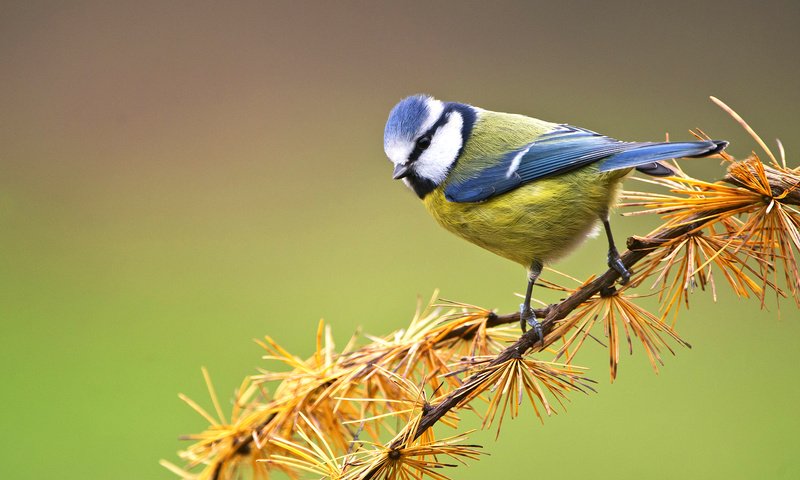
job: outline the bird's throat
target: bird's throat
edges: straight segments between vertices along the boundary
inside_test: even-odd
[[[438,186],[431,180],[421,177],[414,172],[412,172],[403,179],[409,187],[412,188],[419,198],[423,199]]]

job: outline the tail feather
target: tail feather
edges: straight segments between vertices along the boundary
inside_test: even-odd
[[[675,174],[674,170],[658,162],[651,163],[635,166],[636,170],[645,174],[658,177],[661,176],[671,176]]]
[[[710,141],[651,143],[633,143],[630,148],[607,158],[600,166],[600,171],[608,171],[636,167],[645,173],[659,175],[669,175],[663,172],[667,167],[654,163],[658,161],[679,158],[695,158],[708,156],[721,152],[729,143],[725,141],[715,140]]]

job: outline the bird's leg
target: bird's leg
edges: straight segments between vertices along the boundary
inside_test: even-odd
[[[631,277],[631,273],[622,262],[614,241],[610,226],[609,219],[604,216],[602,221],[604,226],[609,245],[608,254],[607,265],[618,273],[621,277],[620,283],[624,285],[627,284]]]
[[[536,332],[540,340],[543,340],[543,334],[541,325],[536,319],[535,314],[530,305],[531,304],[533,287],[538,277],[542,272],[543,266],[541,262],[534,260],[531,265],[528,274],[528,283],[524,303],[520,305],[520,325],[523,332],[527,331],[527,326],[531,326]]]

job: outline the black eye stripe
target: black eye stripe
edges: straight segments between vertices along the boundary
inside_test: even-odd
[[[445,110],[436,122],[422,135],[416,141],[414,149],[409,156],[408,161],[413,162],[417,160],[426,149],[430,146],[432,138],[438,130],[440,128],[447,123],[450,114],[450,110]]]

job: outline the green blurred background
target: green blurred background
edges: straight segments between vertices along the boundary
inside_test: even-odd
[[[162,457],[174,461],[178,435],[202,430],[205,422],[176,398],[180,391],[208,405],[199,366],[207,365],[223,398],[262,362],[253,338],[268,334],[301,356],[311,353],[318,318],[327,319],[341,344],[359,326],[376,335],[404,326],[413,313],[416,299],[441,287],[443,297],[507,311],[515,310],[525,279],[521,268],[457,239],[437,227],[411,192],[391,179],[391,168],[382,151],[382,131],[388,110],[403,96],[416,92],[583,126],[623,139],[685,139],[693,126],[733,142],[729,151],[742,158],[756,146],[707,96],[724,98],[770,142],[781,137],[795,166],[800,148],[797,46],[800,42],[798,2],[713,2],[552,2],[426,2],[383,4],[376,2],[4,2],[0,25],[0,366],[2,395],[0,468],[3,478],[174,478],[156,462]],[[507,423],[498,443],[490,431],[474,436],[492,455],[452,474],[461,479],[514,476],[552,478],[800,478],[797,435],[799,315],[791,303],[760,313],[755,301],[739,301],[724,293],[717,304],[701,293],[677,326],[694,347],[668,359],[659,376],[653,375],[641,350],[623,360],[618,381],[609,385],[606,352],[591,345],[582,359],[599,382],[599,395],[575,397],[567,413],[538,424],[527,408],[523,417]],[[604,267],[603,239],[597,239],[556,267],[582,279]],[[618,238],[650,230],[656,219],[614,217]],[[709,180],[722,175],[716,161],[695,161],[691,171]]]

